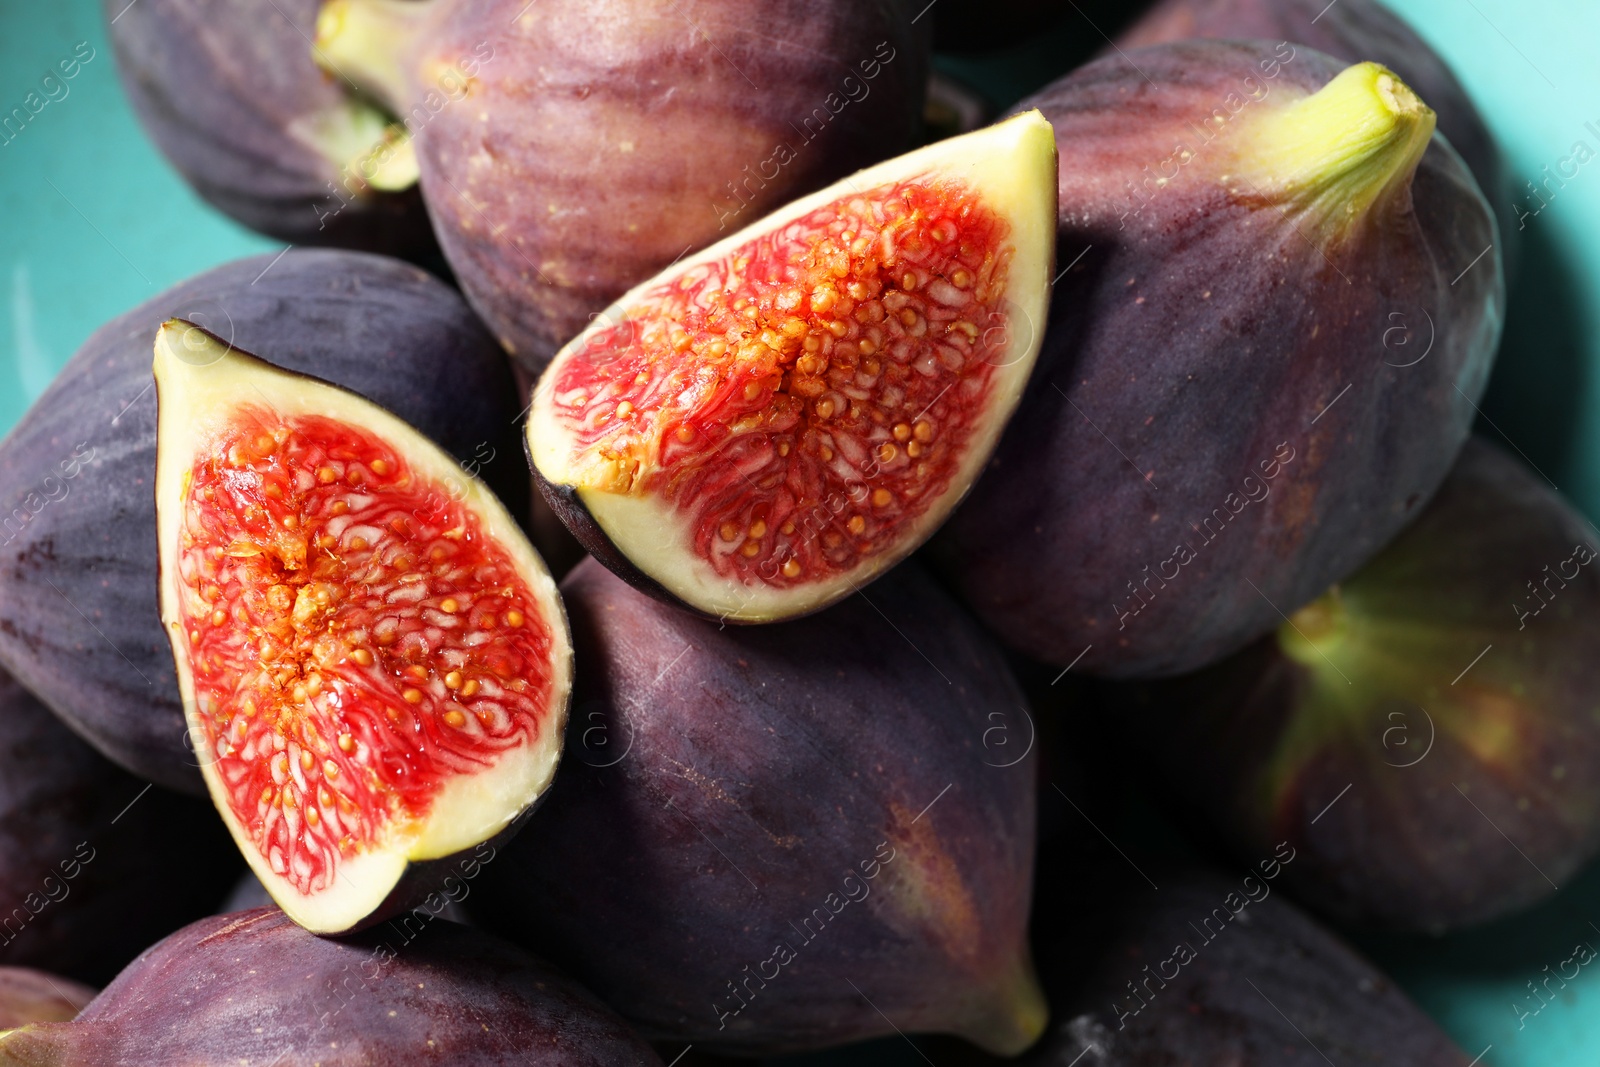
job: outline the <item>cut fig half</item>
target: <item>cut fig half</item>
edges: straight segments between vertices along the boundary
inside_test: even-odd
[[[158,415],[156,487],[162,618],[172,644],[184,708],[211,796],[254,872],[286,913],[313,932],[342,933],[377,917],[430,875],[426,866],[499,836],[531,808],[551,782],[560,751],[571,681],[571,640],[556,588],[544,565],[495,496],[427,438],[381,407],[335,386],[272,366],[179,319],[162,326],[154,344]]]
[[[775,621],[815,611],[853,592],[914,550],[939,526],[981,472],[1019,399],[1042,341],[1055,251],[1056,153],[1051,125],[1035,112],[886,161],[792,204],[632,289],[558,353],[537,387],[527,427],[529,458],[545,496],[591,553],[640,589],[708,616],[741,622]]]

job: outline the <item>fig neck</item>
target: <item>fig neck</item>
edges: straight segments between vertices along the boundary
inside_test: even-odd
[[[1350,619],[1339,588],[1336,584],[1320,597],[1293,613],[1278,631],[1278,642],[1283,652],[1291,659],[1303,666],[1319,671],[1328,665],[1328,658],[1343,641],[1350,627]]]
[[[1390,206],[1409,210],[1411,181],[1435,129],[1436,114],[1388,68],[1366,61],[1347,68],[1320,90],[1275,110],[1260,112],[1243,132],[1239,174],[1267,196],[1296,203],[1332,229],[1341,230],[1378,209]]]
[[[318,15],[313,55],[317,63],[336,77],[350,83],[397,115],[404,112],[408,91],[406,64],[413,48],[430,19],[439,0],[326,0]]]

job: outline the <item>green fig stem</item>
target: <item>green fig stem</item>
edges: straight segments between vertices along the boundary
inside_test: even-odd
[[[1327,664],[1327,655],[1331,647],[1337,644],[1347,629],[1349,620],[1339,588],[1336,584],[1320,597],[1293,613],[1278,633],[1279,644],[1286,655],[1305,666],[1321,669]]]
[[[289,132],[336,168],[346,189],[358,195],[369,188],[387,192],[398,192],[415,184],[419,176],[417,160],[409,133],[404,126],[366,100],[352,97],[331,108],[299,118],[289,124]]]
[[[1049,1007],[1028,955],[1026,951],[999,984],[983,988],[973,1011],[956,1030],[959,1035],[985,1051],[1003,1057],[1015,1057],[1033,1045],[1043,1035],[1049,1020]]]
[[[1406,196],[1402,203],[1408,207],[1410,182],[1435,129],[1436,115],[1390,69],[1367,61],[1347,68],[1317,92],[1276,109],[1262,111],[1245,132],[1240,174],[1265,191],[1302,203],[1336,226],[1363,215],[1398,192]]]
[[[318,15],[313,52],[316,62],[336,76],[345,79],[399,115],[404,112],[409,84],[404,67],[410,49],[431,16],[434,4],[425,0],[326,0]]]

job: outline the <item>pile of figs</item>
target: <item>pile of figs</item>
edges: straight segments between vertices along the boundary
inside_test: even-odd
[[[1408,26],[1371,0],[1166,0],[1107,22],[1118,42],[986,124],[943,122],[952,83],[932,73],[933,49],[973,52],[1037,34],[1101,48],[1092,19],[1044,4],[901,0],[304,0],[115,2],[106,11],[121,77],[147,133],[209,204],[295,248],[212,268],[99,327],[0,448],[0,1065],[696,1064],[815,1054],[864,1042],[860,1062],[1272,1065],[1329,1062],[1464,1066],[1469,1059],[1335,929],[1448,932],[1527,908],[1600,853],[1600,665],[1600,533],[1512,450],[1471,434],[1500,340],[1513,231],[1498,151],[1461,84]],[[1131,791],[1166,814],[1155,832],[1110,815]]]

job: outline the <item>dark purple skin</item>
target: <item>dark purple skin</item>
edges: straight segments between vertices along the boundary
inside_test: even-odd
[[[1111,688],[1105,694],[1135,750],[1157,762],[1159,780],[1242,858],[1285,839],[1301,854],[1284,881],[1301,899],[1345,923],[1437,932],[1505,916],[1549,896],[1600,851],[1600,734],[1593,696],[1600,686],[1600,565],[1594,528],[1537,476],[1499,449],[1474,439],[1430,506],[1400,537],[1337,590],[1342,630],[1308,611],[1294,620],[1299,633],[1280,633],[1209,669],[1169,682]]]
[[[213,909],[243,867],[225,829],[207,803],[150,787],[115,767],[79,739],[16,682],[0,672],[0,965],[42,968],[98,985],[108,979],[152,941]]]
[[[1376,61],[1395,71],[1438,115],[1438,126],[1472,172],[1498,216],[1500,240],[1496,244],[1511,276],[1519,229],[1509,180],[1500,151],[1478,110],[1447,64],[1400,18],[1376,0],[1341,0],[1330,7],[1325,0],[1162,0],[1116,39],[1123,51],[1191,38],[1288,40],[1349,62]]]
[[[1039,944],[1038,955],[1053,1008],[1054,1026],[1042,1042],[1015,1064],[1019,1067],[1147,1067],[1191,1064],[1236,1067],[1326,1067],[1327,1063],[1399,1067],[1466,1067],[1470,1060],[1396,985],[1341,940],[1288,903],[1256,864],[1235,874],[1192,869],[1168,873],[1153,869],[1159,891],[1130,875],[1126,881],[1107,869],[1087,878],[1074,857],[1056,892],[1039,891],[1041,906],[1068,911],[1074,921],[1068,930]],[[1194,957],[1179,968],[1170,962],[1178,946],[1188,946]],[[1288,872],[1299,859],[1281,864],[1270,850],[1257,859]]]
[[[486,871],[467,908],[487,927],[550,954],[654,1039],[688,1042],[712,1051],[753,1055],[813,1049],[895,1032],[933,1030],[1008,1040],[1043,1023],[1024,943],[1033,852],[1035,766],[1020,693],[994,644],[915,565],[903,565],[873,585],[870,592],[808,619],[758,628],[722,628],[650,600],[589,559],[561,586],[574,632],[578,676],[563,768],[544,808]],[[1007,752],[991,731],[1009,726],[1016,743]],[[780,941],[796,954],[785,965],[774,962]],[[744,1009],[729,987],[745,989]]]
[[[90,1062],[98,1067],[188,1067],[193,1064],[247,1063],[291,1067],[369,1067],[434,1064],[456,1067],[659,1067],[661,1061],[617,1016],[587,992],[536,958],[491,936],[444,920],[380,927],[351,939],[322,939],[298,927],[274,907],[199,920],[150,948],[123,972],[71,1023],[39,1024],[0,1036],[0,1067],[56,1067]]]
[[[491,483],[514,515],[526,514],[529,486],[520,456],[517,396],[508,361],[457,294],[421,270],[396,260],[352,252],[292,250],[274,265],[272,255],[240,260],[191,279],[112,321],[94,333],[0,446],[0,663],[109,758],[143,777],[175,789],[203,793],[197,759],[189,748],[169,642],[159,620],[154,499],[156,409],[151,366],[155,331],[168,317],[183,317],[276,364],[345,386],[401,416]]]
[[[97,993],[94,989],[60,976],[28,968],[0,966],[0,1030],[37,1022],[69,1021],[90,1002]]]
[[[989,468],[935,543],[935,558],[968,602],[1003,639],[1035,658],[1090,674],[1155,677],[1194,669],[1241,648],[1365,561],[1414,516],[1443,479],[1469,431],[1500,331],[1504,295],[1491,212],[1459,157],[1439,138],[1428,146],[1409,188],[1401,183],[1363,215],[1338,223],[1221,180],[1236,165],[1222,132],[1209,149],[1189,124],[1247,93],[1246,77],[1266,95],[1241,109],[1281,107],[1291,85],[1314,92],[1346,65],[1306,49],[1260,42],[1199,41],[1139,50],[1136,71],[1120,57],[1091,63],[1018,107],[1038,106],[1054,124],[1061,153],[1059,262],[1068,265],[1056,286],[1040,367]],[[1168,162],[1178,175],[1141,206],[1127,186]],[[1173,147],[1186,141],[1202,146],[1179,168]]]
[[[921,117],[929,49],[912,0],[784,0],[756,5],[726,0],[604,0],[546,0],[521,19],[527,0],[436,0],[399,58],[407,84],[373,89],[414,126],[422,185],[441,245],[467,296],[511,354],[535,371],[617,297],[684,255],[733,233],[785,202],[910,147]],[[444,73],[456,68],[471,76],[467,97],[456,100]],[[804,123],[818,107],[826,118]]]
[[[295,244],[328,245],[416,258],[437,257],[437,249],[418,186],[393,194],[373,190],[295,132],[310,116],[346,106],[352,87],[318,68],[310,48],[321,0],[156,0],[103,0],[122,82],[141,124],[166,157],[206,201],[248,227]]]

